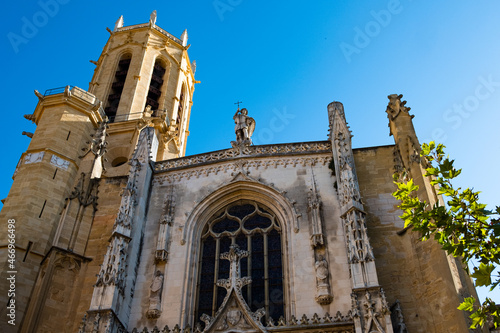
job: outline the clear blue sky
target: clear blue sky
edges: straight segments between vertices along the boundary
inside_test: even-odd
[[[1,27],[3,118],[1,134],[4,144],[0,181],[0,198],[7,196],[18,159],[30,141],[21,131],[34,131],[35,127],[21,116],[33,112],[37,102],[33,89],[41,91],[70,84],[87,89],[94,69],[89,60],[97,60],[109,35],[105,28],[112,28],[120,15],[124,15],[125,25],[148,22],[151,10],[158,10],[158,25],[179,38],[184,29],[188,29],[191,60],[197,60],[196,78],[202,82],[195,89],[187,153],[192,154],[227,148],[234,136],[232,116],[235,110],[234,102],[241,100],[257,123],[254,139],[256,144],[323,140],[327,138],[327,104],[334,100],[344,103],[347,119],[354,135],[354,148],[391,144],[385,111],[390,93],[402,93],[415,116],[414,124],[421,142],[435,139],[446,144],[449,153],[464,170],[459,185],[483,191],[481,199],[492,207],[500,201],[496,192],[499,187],[500,115],[500,2],[418,1],[413,0],[360,2],[321,0],[307,3],[303,1],[210,0],[204,1],[125,1],[110,3],[102,1],[42,0],[38,1],[10,1],[3,4],[0,23]],[[494,299],[500,304],[500,292],[495,292]]]

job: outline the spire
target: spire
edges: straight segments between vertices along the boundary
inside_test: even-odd
[[[187,30],[188,29],[185,29],[181,36],[182,46],[187,46],[188,35]]]
[[[115,25],[113,32],[116,32],[118,29],[123,27],[124,21],[123,16],[122,14],[116,22]]]

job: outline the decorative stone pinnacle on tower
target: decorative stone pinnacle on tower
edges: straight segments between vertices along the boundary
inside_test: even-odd
[[[124,21],[123,16],[122,14],[116,22],[115,25],[113,32],[114,32],[118,31],[116,30],[123,27]]]
[[[158,11],[154,10],[153,11],[150,15],[150,20],[149,22],[151,26],[154,26],[156,22],[157,16],[157,12]]]
[[[188,36],[187,29],[185,29],[182,34],[181,36],[182,46],[186,47],[187,46]]]

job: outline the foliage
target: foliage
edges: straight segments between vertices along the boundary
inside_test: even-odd
[[[405,222],[405,227],[411,226],[421,233],[421,239],[426,240],[432,237],[438,242],[447,253],[460,258],[471,276],[475,279],[475,286],[489,286],[491,291],[500,284],[500,276],[494,271],[500,265],[500,222],[498,218],[500,214],[500,207],[496,207],[496,211],[488,211],[485,205],[478,202],[479,192],[469,189],[454,188],[451,181],[461,173],[461,169],[454,169],[454,161],[445,156],[444,151],[445,145],[431,143],[422,145],[421,157],[426,170],[425,176],[429,177],[438,194],[446,201],[446,205],[440,200],[432,205],[417,197],[418,185],[404,175],[395,174],[394,179],[398,189],[392,196],[401,201],[399,208],[404,212],[401,217]],[[473,297],[467,297],[459,307],[460,310],[469,311],[472,322],[471,328],[484,325],[488,319],[492,321],[495,328],[500,326],[500,310],[491,299],[487,298],[479,307]],[[472,275],[468,268],[468,263],[474,266]]]

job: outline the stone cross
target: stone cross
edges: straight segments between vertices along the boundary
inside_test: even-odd
[[[223,287],[227,290],[228,296],[232,288],[238,293],[240,293],[242,287],[251,283],[252,282],[250,277],[245,277],[241,278],[241,271],[240,262],[241,258],[248,257],[248,251],[241,250],[237,244],[235,244],[230,246],[229,252],[222,253],[220,257],[221,259],[225,259],[230,261],[230,273],[228,279],[219,279],[216,286]]]

